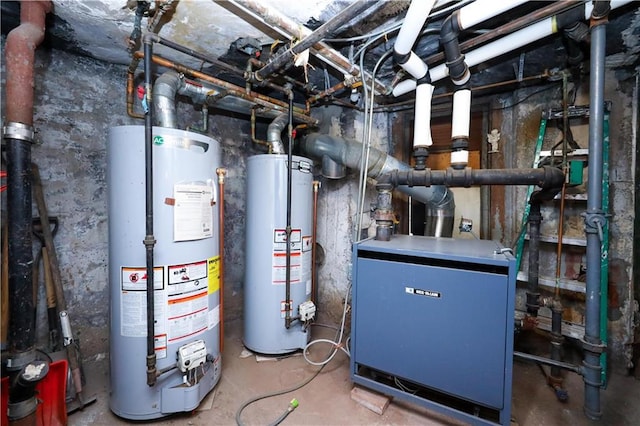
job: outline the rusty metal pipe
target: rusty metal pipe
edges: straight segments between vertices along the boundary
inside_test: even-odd
[[[127,111],[128,115],[133,118],[144,119],[144,114],[136,113],[134,110],[134,99],[135,85],[134,81],[135,73],[135,69],[138,65],[139,59],[134,58],[135,66],[133,66],[133,60],[132,63],[133,70],[131,66],[127,73],[126,99]]]
[[[222,87],[227,91],[226,95],[238,97],[270,110],[277,112],[285,112],[289,107],[285,102],[254,92],[246,93],[245,89],[217,78],[211,76],[207,74],[190,68],[186,66],[156,55],[152,55],[152,62],[161,66],[167,67],[194,78],[200,79]],[[307,124],[316,125],[318,121],[306,115],[304,110],[298,107],[294,107],[293,115],[296,120]],[[140,59],[144,58],[144,53],[139,51],[134,53],[134,57]]]
[[[228,2],[236,8],[253,17],[284,37],[290,39],[304,37],[311,34],[311,30],[303,26],[276,10],[258,0],[232,0]],[[343,75],[350,75],[357,79],[363,78],[370,86],[372,78],[370,74],[364,71],[362,77],[360,68],[347,59],[347,58],[323,41],[319,41],[313,45],[310,50],[313,55],[330,66]],[[388,86],[378,80],[375,80],[375,90],[380,94],[388,94],[392,90]]]
[[[46,14],[51,11],[52,5],[51,1],[22,1],[20,14],[21,24],[8,34],[5,49],[6,71],[6,97],[11,100],[6,103],[6,125],[3,130],[6,147],[7,168],[8,280],[10,313],[8,334],[9,356],[3,356],[10,374],[9,406],[25,403],[29,406],[18,415],[12,417],[11,421],[32,418],[37,406],[35,391],[31,388],[17,396],[17,381],[23,369],[35,362],[35,307],[33,298],[32,207],[31,145],[34,141],[33,115],[34,107],[34,73],[35,51],[44,38]]]

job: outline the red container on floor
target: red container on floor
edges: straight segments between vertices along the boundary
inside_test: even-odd
[[[36,417],[36,424],[39,426],[63,426],[67,424],[66,397],[67,372],[68,368],[66,360],[60,360],[50,364],[48,373],[43,380],[36,385],[36,394],[39,401]],[[6,377],[1,380],[1,412],[0,417],[2,426],[9,425],[7,414],[8,403],[9,383],[8,378]]]

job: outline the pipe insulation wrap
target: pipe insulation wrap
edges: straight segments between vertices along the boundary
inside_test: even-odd
[[[402,26],[399,32],[394,45],[394,50],[397,54],[404,55],[410,53],[416,40],[418,37],[435,3],[435,0],[413,0],[410,5]]]
[[[453,99],[452,127],[451,136],[452,138],[469,137],[471,102],[471,89],[462,89],[454,92]]]
[[[553,24],[554,18],[549,17],[497,40],[465,53],[465,60],[468,66],[471,67],[492,59],[550,35],[561,28],[555,28]],[[393,95],[397,97],[410,92],[416,88],[416,80],[408,79],[397,84],[392,91]],[[430,69],[430,75],[432,84],[444,78],[448,75],[448,69],[444,63]],[[611,10],[616,9],[629,3],[634,0],[615,0],[611,2]],[[591,3],[587,3],[585,9],[585,19],[589,19],[593,7]]]
[[[433,144],[430,127],[431,113],[431,106],[432,96],[434,89],[433,85],[427,83],[418,85],[416,92],[415,108],[414,131],[414,138],[413,145],[414,149],[418,147],[428,147]]]
[[[451,154],[451,159],[450,161],[452,165],[465,165],[465,167],[468,163],[469,154],[468,150],[459,150],[457,151],[452,151]]]
[[[508,0],[504,1],[488,0],[477,0],[460,9],[458,13],[458,23],[461,30],[467,29],[520,5],[527,2],[529,0]]]
[[[413,52],[410,52],[409,57],[407,61],[401,64],[402,68],[418,80],[426,76],[428,71],[428,67],[426,63],[421,59]]]

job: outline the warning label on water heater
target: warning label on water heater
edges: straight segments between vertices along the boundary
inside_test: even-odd
[[[132,337],[147,337],[147,311],[146,296],[147,276],[145,267],[121,267],[120,330],[121,336]],[[165,276],[163,267],[154,267],[154,300],[155,314],[154,335],[156,354],[158,358],[166,357],[167,342],[166,337],[166,294],[164,290]]]
[[[274,229],[272,261],[272,284],[277,285],[282,285],[286,284],[287,263],[287,235],[285,229]],[[293,229],[291,232],[290,255],[290,283],[294,284],[302,281],[302,268],[303,258],[302,254],[303,248],[303,241],[302,234],[300,229]]]
[[[197,262],[168,266],[167,307],[167,334],[169,343],[173,343],[196,335],[206,330],[209,322],[209,274],[208,260],[203,260]]]

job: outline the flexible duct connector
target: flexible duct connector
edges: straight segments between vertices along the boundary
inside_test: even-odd
[[[285,152],[283,143],[281,138],[281,134],[285,127],[288,123],[288,112],[284,112],[277,116],[269,125],[267,131],[267,142],[271,144],[273,154],[284,154]]]
[[[302,141],[300,146],[303,153],[309,156],[321,158],[327,156],[336,162],[352,169],[360,169],[362,146],[360,142],[353,140],[316,133],[312,133],[306,136]],[[413,187],[401,185],[396,188],[414,199],[440,211],[440,215],[444,217],[453,217],[455,209],[455,203],[453,194],[447,187],[435,185],[428,187]],[[410,166],[375,148],[370,148],[369,159],[368,176],[375,179],[379,176],[389,173],[395,170],[404,171],[412,170]],[[450,231],[444,231],[450,235]]]

